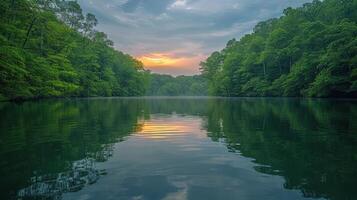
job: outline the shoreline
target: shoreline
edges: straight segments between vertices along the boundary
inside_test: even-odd
[[[40,97],[28,98],[4,99],[0,99],[0,103],[10,102],[11,103],[15,103],[34,102],[46,100],[83,100],[88,99],[86,100],[105,99],[229,99],[233,100],[240,99],[274,99],[309,100],[328,100],[351,101],[357,101],[357,98],[351,97],[291,97],[269,96],[254,96],[256,97],[248,96],[239,96],[235,97],[221,96],[113,96],[109,97],[101,96],[95,96],[91,97]]]

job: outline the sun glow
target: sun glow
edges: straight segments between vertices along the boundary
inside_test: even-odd
[[[175,58],[167,54],[156,53],[152,53],[154,54],[145,55],[138,58],[141,62],[142,61],[145,66],[152,67],[158,67],[171,66],[175,66],[182,61],[183,61],[183,58]]]
[[[201,54],[195,55],[185,55],[178,51],[176,52],[158,52],[139,55],[136,58],[141,61],[144,65],[145,69],[150,70],[155,73],[159,73],[175,75],[187,75],[198,74],[199,70],[198,66],[201,61],[206,59],[206,56]]]

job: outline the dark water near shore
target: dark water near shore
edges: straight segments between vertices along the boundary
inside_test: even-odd
[[[357,199],[357,101],[343,100],[331,100],[244,98],[231,99],[227,98],[111,98],[105,99],[51,100],[18,104],[12,103],[0,103],[0,199],[146,199],[150,200],[167,199],[258,199]]]

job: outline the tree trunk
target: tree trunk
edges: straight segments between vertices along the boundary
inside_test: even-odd
[[[26,37],[23,43],[22,48],[23,50],[25,46],[28,41],[30,34],[35,23],[37,19],[37,17],[34,17],[30,24],[30,25],[27,31]]]
[[[15,0],[12,0],[11,5],[11,9],[14,13],[15,7]],[[14,20],[16,16],[15,13],[14,15],[13,13],[12,20]]]
[[[8,14],[8,24],[12,24],[10,23],[12,22],[16,19],[15,8],[15,0],[12,0],[11,3],[11,5],[8,11],[7,10]],[[10,43],[11,38],[13,34],[10,32],[7,36],[7,39]],[[6,17],[6,14],[5,15]]]
[[[43,48],[44,41],[43,36],[43,26],[41,29],[41,36],[40,47],[40,51],[42,55],[44,55]]]

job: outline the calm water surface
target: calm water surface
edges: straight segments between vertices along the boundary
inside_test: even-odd
[[[142,199],[149,200],[172,199],[220,199],[224,200],[237,199],[357,199],[357,102],[346,100],[325,100],[222,98],[113,98],[107,99],[50,100],[37,102],[26,102],[21,104],[9,103],[0,103],[0,199],[71,199],[75,200],[98,199]]]

